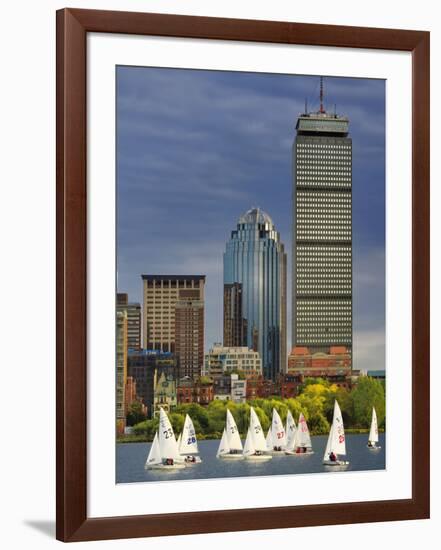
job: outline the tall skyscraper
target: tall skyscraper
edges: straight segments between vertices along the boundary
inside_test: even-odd
[[[200,299],[200,294],[199,289],[182,289],[179,293],[179,299],[175,305],[175,352],[178,363],[178,370],[180,378],[187,376],[193,379],[201,375],[204,362],[204,301]]]
[[[198,300],[204,301],[204,295],[205,275],[142,275],[143,283],[143,349],[157,350],[165,352],[175,352],[175,304],[181,299],[183,290],[193,290],[197,291]]]
[[[275,380],[279,372],[286,370],[286,254],[278,233],[270,216],[258,208],[252,208],[240,217],[236,229],[231,232],[231,238],[227,243],[224,255],[224,285],[240,284],[242,289],[242,315],[246,322],[246,346],[259,352],[262,361],[264,377]]]
[[[223,330],[223,343],[225,347],[241,347],[246,346],[247,338],[247,320],[243,317],[242,294],[242,286],[240,283],[224,284],[224,307]]]
[[[129,302],[127,293],[117,293],[117,311],[127,311],[127,341],[128,349],[141,349],[141,306],[139,303]]]
[[[345,346],[352,351],[352,139],[348,136],[349,122],[347,117],[327,113],[323,105],[323,81],[321,78],[319,111],[314,113],[306,112],[298,117],[296,128],[297,132],[293,145],[293,229],[292,346],[307,346],[311,352],[325,351],[331,346]]]

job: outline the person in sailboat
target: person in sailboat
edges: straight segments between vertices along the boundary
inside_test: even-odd
[[[329,453],[329,458],[331,462],[335,462],[337,461],[337,457],[335,453],[332,450],[330,454]]]

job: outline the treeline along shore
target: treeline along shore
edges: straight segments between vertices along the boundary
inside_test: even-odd
[[[335,399],[339,401],[347,433],[363,433],[368,431],[371,421],[372,407],[376,408],[379,430],[385,431],[385,388],[383,382],[369,377],[362,377],[355,388],[350,391],[333,385],[322,379],[306,379],[297,398],[284,399],[277,397],[262,399],[258,398],[239,404],[231,401],[215,400],[205,407],[196,403],[180,404],[169,413],[175,434],[182,431],[186,413],[192,418],[198,439],[220,439],[225,423],[226,409],[230,409],[243,439],[248,428],[250,405],[254,407],[265,432],[270,426],[273,407],[277,410],[284,423],[289,409],[297,423],[301,411],[305,417],[312,435],[320,435],[329,433]],[[159,418],[145,419],[134,413],[132,417],[133,430],[131,434],[118,437],[117,442],[131,442],[152,441],[159,424]]]

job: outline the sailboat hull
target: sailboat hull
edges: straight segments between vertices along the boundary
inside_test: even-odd
[[[377,451],[381,449],[381,446],[371,446],[367,445],[367,448],[372,451]]]
[[[294,451],[285,451],[285,455],[294,456],[306,456],[314,454],[314,451],[311,450],[304,453],[297,453],[297,452],[293,450]]]
[[[264,454],[262,455],[249,455],[244,457],[245,460],[254,461],[266,461],[272,459],[272,455],[268,454]]]
[[[194,466],[194,465],[202,463],[202,461],[200,457],[199,456],[195,456],[195,461],[191,460],[191,458],[187,457],[185,457],[185,465],[190,466]]]
[[[349,461],[343,461],[339,460],[335,461],[325,460],[323,461],[323,465],[330,466],[340,466],[349,465]]]
[[[219,459],[232,460],[241,460],[244,458],[242,454],[234,454],[226,453],[228,454],[219,455],[218,457]]]
[[[181,463],[176,463],[172,465],[161,464],[151,465],[150,465],[146,467],[146,469],[157,470],[169,471],[176,470],[184,469],[186,467],[185,464]]]

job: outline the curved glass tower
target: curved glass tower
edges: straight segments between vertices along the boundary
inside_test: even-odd
[[[246,345],[260,353],[265,378],[275,380],[278,373],[286,371],[286,254],[278,233],[270,216],[258,208],[253,208],[240,217],[236,229],[231,232],[231,238],[227,243],[224,255],[224,285],[241,284],[242,307],[241,309],[246,330]]]

